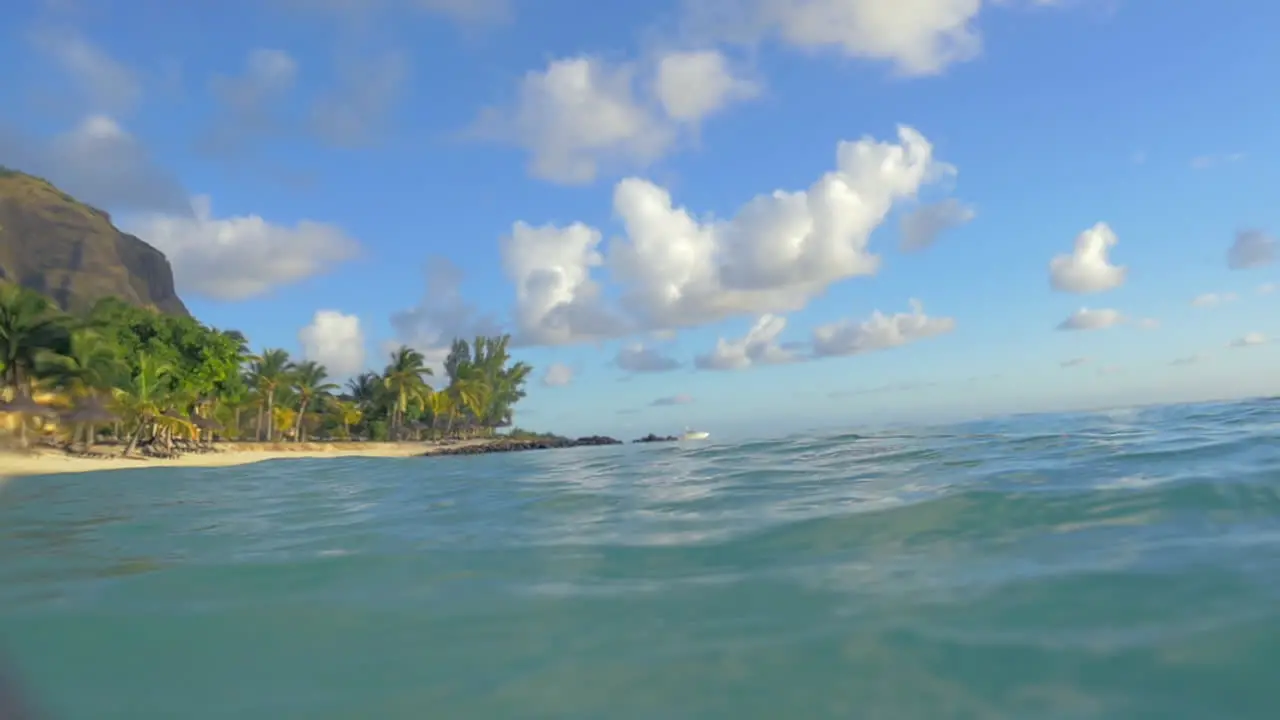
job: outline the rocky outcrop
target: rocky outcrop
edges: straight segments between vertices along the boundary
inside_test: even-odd
[[[649,443],[672,442],[678,441],[679,438],[675,436],[660,436],[651,433],[643,437],[633,440],[632,443]]]
[[[133,305],[175,315],[190,315],[186,307],[176,293],[171,265],[161,252],[136,237],[119,231],[105,212],[79,202],[45,180],[16,171],[0,168],[0,277],[46,295],[66,311],[81,311],[103,298],[114,297]]]
[[[537,438],[500,438],[488,443],[466,444],[442,447],[423,454],[424,457],[451,455],[474,455],[589,446],[621,445],[622,441],[606,436],[588,436],[575,439],[562,437],[549,436]]]

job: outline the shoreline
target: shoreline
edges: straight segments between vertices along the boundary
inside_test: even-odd
[[[211,450],[188,452],[172,458],[160,458],[143,455],[124,457],[118,445],[96,446],[94,455],[75,454],[62,449],[46,447],[24,452],[0,451],[0,482],[21,477],[67,474],[140,468],[161,468],[172,467],[205,468],[241,466],[277,459],[330,459],[350,457],[400,458],[444,456],[463,456],[596,446],[623,445],[622,441],[606,436],[593,435],[574,439],[560,436],[516,437],[503,436],[442,441],[392,442],[314,442],[292,443],[238,442],[215,443]],[[678,437],[650,435],[631,441],[637,444],[676,442]]]
[[[21,477],[130,469],[178,467],[195,468],[232,467],[279,459],[329,459],[349,457],[404,458],[449,454],[503,444],[503,438],[480,438],[442,443],[433,441],[407,442],[264,443],[214,443],[214,451],[185,453],[175,458],[157,458],[142,456],[127,457],[120,456],[118,447],[106,446],[94,449],[100,456],[75,455],[53,448],[42,448],[26,453],[0,452],[0,482]]]

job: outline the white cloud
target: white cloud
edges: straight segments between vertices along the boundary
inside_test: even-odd
[[[651,405],[657,407],[683,405],[690,404],[694,401],[690,395],[684,394],[677,395],[659,398],[653,401]]]
[[[1096,309],[1080,308],[1057,326],[1058,330],[1070,331],[1083,330],[1095,330],[1109,328],[1119,324],[1124,321],[1124,317],[1119,311],[1112,309]]]
[[[673,52],[661,57],[658,62],[655,81],[655,93],[667,116],[676,121],[696,123],[734,102],[752,98],[759,94],[760,88],[757,83],[739,76],[731,69],[725,56],[715,50],[702,50],[685,52]]]
[[[685,133],[727,105],[756,95],[756,83],[733,75],[726,60],[713,50],[690,53],[672,53],[659,57],[655,63],[612,63],[601,58],[582,56],[552,60],[543,71],[529,71],[523,79],[513,108],[490,108],[482,114],[475,129],[481,135],[515,144],[530,153],[529,172],[535,177],[559,183],[581,184],[593,181],[604,169],[644,168],[669,152]]]
[[[469,339],[479,335],[498,335],[504,332],[496,318],[481,313],[464,298],[462,293],[463,271],[447,258],[437,256],[429,259],[424,268],[424,294],[416,306],[392,314],[390,321],[397,339],[393,345],[406,344],[422,352],[433,362],[442,362],[455,338]]]
[[[816,356],[850,355],[891,348],[953,331],[956,324],[954,319],[949,317],[930,317],[925,314],[922,305],[916,300],[910,300],[911,312],[886,315],[877,310],[865,321],[842,321],[814,328],[812,335],[813,351]]]
[[[1259,286],[1256,291],[1258,295],[1267,295],[1272,294],[1277,290],[1277,283],[1264,283]]]
[[[522,344],[556,345],[615,336],[625,332],[625,323],[603,306],[599,284],[591,278],[591,270],[605,262],[597,247],[602,239],[598,230],[579,223],[562,228],[551,225],[536,227],[518,221],[510,234],[502,239],[500,246],[505,272],[515,284],[517,305],[516,315],[517,341]]]
[[[686,209],[675,206],[668,191],[645,180],[625,179],[615,188],[614,207],[628,234],[610,247],[609,268],[625,287],[624,306],[647,327],[662,328],[695,326],[738,315],[790,312],[804,307],[810,299],[837,281],[876,273],[880,259],[868,251],[869,234],[883,222],[896,201],[912,198],[922,185],[955,170],[934,160],[930,143],[913,128],[900,127],[898,144],[876,142],[870,138],[838,144],[836,169],[824,175],[806,191],[777,191],[751,199],[728,221],[699,220]]]
[[[298,338],[303,358],[324,365],[332,377],[341,379],[355,375],[365,369],[365,337],[358,317],[333,310],[319,310],[314,315],[311,323],[300,330]]]
[[[86,96],[91,111],[96,113],[119,114],[127,113],[136,106],[142,95],[142,86],[134,72],[73,30],[45,28],[34,33],[32,38],[36,47],[52,57]]]
[[[779,345],[778,338],[788,323],[784,317],[765,314],[758,319],[743,338],[730,341],[718,337],[715,348],[710,353],[694,358],[697,368],[711,370],[737,370],[759,365],[788,363],[797,359],[796,355],[790,350]]]
[[[848,57],[887,62],[900,76],[938,75],[951,65],[973,59],[982,52],[982,40],[976,23],[983,7],[1027,5],[1045,7],[1060,4],[1051,0],[856,0],[684,0],[686,23],[691,35],[702,40],[753,44],[766,39],[776,39],[789,46],[804,51],[830,50]]]
[[[1090,359],[1086,357],[1076,357],[1060,362],[1060,366],[1064,368],[1070,368],[1082,366],[1090,362]]]
[[[636,373],[665,372],[681,368],[681,363],[657,350],[638,343],[633,343],[620,348],[615,358],[615,364],[624,371]]]
[[[1118,288],[1125,282],[1127,271],[1125,267],[1113,265],[1108,258],[1109,250],[1117,244],[1118,239],[1108,224],[1100,222],[1082,233],[1075,239],[1073,251],[1069,254],[1060,254],[1052,259],[1049,266],[1051,287],[1059,291],[1079,294],[1096,293]]]
[[[1232,347],[1240,348],[1256,346],[1264,344],[1268,341],[1267,337],[1263,334],[1259,332],[1251,332],[1231,342]]]
[[[1122,365],[1110,364],[1098,368],[1098,374],[1102,376],[1108,376],[1124,374],[1126,370]]]
[[[78,200],[114,212],[140,211],[189,212],[189,198],[177,179],[159,167],[138,140],[107,115],[89,115],[69,131],[46,142],[0,130],[0,154],[6,164],[45,178]]]
[[[1227,253],[1227,261],[1229,269],[1238,270],[1255,268],[1269,265],[1274,262],[1276,254],[1276,240],[1268,235],[1258,230],[1242,230],[1237,233],[1234,240]]]
[[[941,233],[969,222],[975,217],[975,211],[952,197],[940,202],[920,206],[903,215],[900,222],[900,250],[908,252],[923,250],[933,245]]]
[[[582,224],[532,227],[520,221],[502,243],[504,266],[517,287],[517,324],[525,342],[560,344],[623,336],[635,332],[698,326],[735,316],[785,313],[800,309],[835,282],[877,272],[880,259],[868,251],[869,238],[898,201],[912,199],[921,186],[954,173],[956,169],[934,160],[931,144],[914,129],[900,126],[898,144],[865,139],[837,145],[836,169],[825,174],[806,191],[778,191],[753,198],[728,220],[702,219],[675,205],[667,189],[635,177],[619,181],[614,191],[614,209],[627,233],[612,242],[606,255],[600,252],[601,232]],[[621,306],[616,310],[606,305],[593,271],[606,271],[621,290]]]
[[[1196,296],[1191,302],[1192,305],[1198,307],[1212,307],[1227,303],[1232,302],[1238,299],[1238,294],[1229,292],[1227,293],[1206,293]]]
[[[1209,356],[1199,353],[1195,353],[1191,355],[1177,358],[1170,363],[1172,366],[1187,366],[1201,363],[1207,360]]]
[[[542,384],[547,387],[561,387],[570,384],[574,376],[574,372],[572,368],[566,365],[559,363],[553,363],[547,367],[542,379]]]
[[[291,227],[273,224],[256,215],[214,218],[208,196],[199,196],[192,199],[193,216],[152,215],[139,218],[129,224],[134,233],[166,254],[172,265],[179,290],[219,300],[244,300],[325,272],[333,265],[352,258],[358,253],[358,244],[335,225],[304,220]]]

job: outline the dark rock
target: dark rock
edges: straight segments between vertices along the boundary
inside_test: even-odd
[[[101,298],[115,297],[131,305],[157,310],[166,314],[188,316],[188,310],[176,294],[172,269],[163,253],[134,236],[119,232],[105,212],[81,203],[43,179],[0,167],[0,281],[10,281],[50,297],[62,310],[85,311]]]
[[[677,436],[660,436],[651,433],[643,437],[633,440],[632,443],[647,443],[670,442],[678,441]]]
[[[605,436],[592,436],[581,437],[573,442],[578,446],[591,446],[612,445],[623,444],[620,440]]]
[[[540,438],[500,439],[488,443],[469,445],[460,445],[439,447],[430,452],[424,453],[424,457],[452,455],[475,455],[588,446],[616,445],[623,444],[618,439],[602,436],[589,436],[576,439],[549,436]]]

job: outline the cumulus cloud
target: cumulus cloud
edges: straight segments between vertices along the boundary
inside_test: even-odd
[[[761,88],[756,82],[736,73],[723,54],[712,50],[670,52],[659,59],[654,80],[656,96],[667,116],[676,121],[694,123],[712,115],[732,103],[752,98],[759,94]]]
[[[615,358],[615,364],[624,371],[636,373],[666,372],[681,368],[681,363],[653,348],[648,347],[640,343],[633,343],[620,348]]]
[[[397,340],[396,345],[403,343],[424,353],[431,362],[443,361],[453,340],[457,338],[469,339],[478,335],[499,335],[505,332],[500,322],[492,316],[482,313],[465,299],[462,293],[464,274],[461,268],[445,257],[436,256],[429,259],[424,268],[424,293],[416,306],[392,314],[390,321]]]
[[[1242,348],[1256,346],[1264,344],[1268,341],[1267,337],[1263,334],[1259,332],[1251,332],[1231,342],[1231,347]]]
[[[218,300],[235,301],[262,295],[277,287],[292,284],[327,271],[335,265],[358,254],[358,244],[335,225],[307,220],[300,221],[293,227],[273,224],[256,215],[216,218],[212,214],[211,200],[206,196],[198,196],[191,200],[192,216],[146,215],[128,223],[131,231],[166,254],[174,268],[175,280],[180,290]]]
[[[920,302],[916,300],[910,300],[911,312],[886,315],[877,310],[866,320],[859,322],[847,320],[817,327],[812,332],[813,353],[819,357],[857,354],[901,346],[912,342],[948,333],[954,330],[956,324],[954,319],[949,317],[930,317],[926,315]]]
[[[91,205],[114,212],[142,211],[190,213],[190,200],[177,178],[156,164],[144,146],[108,115],[89,115],[70,130],[45,142],[0,128],[0,154],[6,164],[45,178],[72,196]]]
[[[1109,250],[1117,244],[1118,238],[1108,225],[1100,222],[1077,236],[1072,253],[1055,256],[1050,262],[1049,269],[1051,286],[1058,291],[1080,294],[1096,293],[1119,288],[1126,280],[1127,268],[1110,263]]]
[[[1237,293],[1226,292],[1228,293],[1206,293],[1196,296],[1191,302],[1192,305],[1198,307],[1212,307],[1234,301],[1238,299]]]
[[[136,106],[143,94],[142,85],[133,71],[75,31],[65,28],[42,28],[33,33],[32,38],[35,46],[54,60],[87,99],[90,112],[118,115],[129,112]]]
[[[622,319],[603,305],[600,285],[590,277],[592,269],[603,264],[605,260],[597,248],[602,238],[598,230],[579,223],[562,228],[550,225],[535,227],[518,221],[510,234],[502,239],[500,247],[505,272],[515,285],[517,305],[516,313],[517,341],[521,344],[555,345],[624,335],[628,327]]]
[[[478,135],[516,145],[529,153],[529,173],[541,179],[566,184],[590,183],[605,169],[644,168],[670,151],[686,132],[731,103],[751,98],[759,91],[755,82],[735,74],[727,60],[716,51],[666,53],[651,63],[628,62],[614,63],[597,57],[583,56],[553,59],[544,70],[528,72],[521,81],[513,108],[487,108],[474,127]]]
[[[358,317],[333,310],[319,310],[314,315],[311,323],[300,330],[298,337],[304,359],[324,365],[332,377],[343,378],[355,375],[365,369],[365,336]]]
[[[1229,269],[1238,270],[1250,269],[1269,265],[1274,262],[1276,254],[1276,240],[1270,236],[1258,230],[1242,230],[1237,233],[1233,243],[1227,251],[1227,261]]]
[[[574,372],[572,368],[566,365],[559,363],[553,363],[547,367],[541,381],[544,386],[549,387],[561,387],[570,384],[574,376]]]
[[[1058,325],[1056,329],[1065,331],[1094,330],[1109,328],[1117,325],[1124,321],[1124,316],[1119,311],[1112,309],[1095,309],[1081,308],[1073,313]]]
[[[922,185],[956,172],[951,166],[934,161],[931,144],[916,130],[901,126],[898,144],[865,139],[837,145],[836,170],[826,173],[806,191],[778,191],[753,198],[728,220],[702,219],[676,204],[667,190],[651,182],[634,178],[624,179],[615,186],[613,207],[627,234],[611,243],[606,257],[599,252],[600,232],[585,226],[531,228],[519,222],[503,249],[508,271],[516,280],[522,329],[544,342],[575,342],[648,330],[698,326],[735,316],[796,311],[837,281],[876,273],[880,260],[867,249],[870,236],[898,201],[913,198]],[[592,271],[601,265],[621,288],[621,313],[604,310]]]
[[[778,343],[778,338],[787,325],[786,318],[767,314],[758,319],[743,338],[733,341],[718,338],[714,349],[709,353],[695,357],[695,363],[698,368],[710,370],[737,370],[759,365],[788,363],[797,359],[795,354]]]
[[[283,127],[280,115],[283,101],[295,86],[299,70],[297,62],[286,50],[259,48],[250,51],[246,57],[243,71],[238,75],[215,75],[210,81],[210,88],[218,104],[219,110],[213,126],[201,140],[202,148],[208,152],[223,153],[237,151],[245,144],[258,138],[282,132]]]
[[[684,0],[686,23],[692,36],[709,41],[756,43],[770,38],[802,51],[832,51],[844,56],[888,63],[899,76],[937,75],[953,64],[973,59],[981,53],[982,41],[976,22],[984,7],[1018,5],[1048,6],[1058,4],[1050,0],[919,0],[908,2],[895,0]]]
[[[653,401],[651,405],[657,407],[673,406],[691,404],[694,400],[690,395],[684,394],[679,394],[660,398]]]
[[[1257,294],[1262,295],[1266,295],[1273,294],[1276,290],[1277,286],[1276,283],[1263,283],[1256,290]]]
[[[900,250],[907,252],[919,251],[932,246],[943,232],[971,221],[977,215],[972,208],[953,198],[949,198],[941,202],[920,206],[903,215],[900,221]]]

